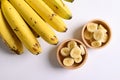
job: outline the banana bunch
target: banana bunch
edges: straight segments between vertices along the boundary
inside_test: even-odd
[[[42,49],[40,44],[37,38],[40,37],[48,43],[54,45],[58,43],[59,41],[54,31],[55,30],[59,32],[65,32],[67,31],[67,27],[63,19],[70,20],[72,17],[71,11],[69,9],[64,3],[62,0],[35,0],[37,1],[31,0],[0,0],[0,25],[1,23],[0,30],[0,36],[10,49],[13,51],[17,54],[22,54],[24,51],[23,46],[25,46],[32,54],[37,55],[42,52]],[[66,0],[64,1],[73,2],[73,0],[72,0]]]

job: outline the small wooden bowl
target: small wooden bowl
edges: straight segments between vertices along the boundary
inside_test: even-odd
[[[111,30],[109,26],[105,21],[96,19],[91,21],[90,21],[86,24],[83,26],[82,31],[82,39],[85,45],[90,48],[102,48],[106,46],[110,41],[111,37]],[[98,47],[92,47],[89,43],[84,37],[84,32],[87,26],[87,24],[89,24],[90,23],[95,23],[103,25],[104,28],[107,29],[108,39],[106,43],[102,44],[102,46]]]
[[[80,41],[76,39],[69,39],[64,41],[58,46],[57,53],[57,59],[59,63],[63,68],[70,69],[74,69],[79,68],[84,65],[87,59],[88,55],[86,48],[86,46]],[[67,43],[70,41],[74,41],[77,42],[78,45],[80,45],[80,44],[84,47],[85,51],[85,55],[82,56],[83,59],[82,62],[78,63],[74,63],[71,67],[70,65],[69,67],[64,65],[62,61],[63,61],[64,57],[60,54],[60,50],[64,47],[67,47]]]

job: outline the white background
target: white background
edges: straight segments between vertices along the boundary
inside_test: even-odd
[[[33,55],[25,49],[24,54],[22,55],[16,55],[11,52],[2,41],[0,37],[0,80],[74,80],[106,80],[120,80],[120,47],[119,49],[120,41],[120,9],[119,11],[120,5],[120,1],[118,0],[76,0],[72,3],[69,3],[65,2],[71,10],[72,14],[73,14],[73,18],[64,22],[67,24],[68,30],[66,33],[62,33],[56,32],[57,35],[59,39],[59,43],[58,45],[54,46],[55,45],[50,45],[44,41],[40,38],[39,41],[42,47],[43,51],[40,55],[37,56]],[[70,38],[75,38],[80,40],[80,32],[83,24],[84,24],[88,21],[95,19],[96,19],[101,19],[105,21],[109,24],[112,31],[112,38],[109,44],[104,48],[98,50],[88,49],[88,53],[89,55],[87,61],[84,66],[78,69],[72,70],[67,70],[61,67],[58,63],[56,59],[56,50],[59,44],[63,41]]]

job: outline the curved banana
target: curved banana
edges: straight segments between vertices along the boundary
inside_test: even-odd
[[[58,40],[53,30],[46,24],[34,10],[23,0],[9,0],[10,2],[16,9],[21,15],[24,19],[34,31],[38,33],[38,35],[39,35],[46,41],[51,44],[57,44],[58,42]]]
[[[106,43],[108,39],[108,37],[109,37],[107,33],[104,33],[104,36],[102,40],[101,41],[102,43]]]
[[[69,9],[62,1],[63,0],[43,0],[53,11],[61,17],[65,19],[71,19],[72,17],[71,11]]]
[[[62,19],[63,18],[61,18],[56,14],[54,12],[51,8],[48,7],[46,3],[42,0],[25,0],[38,14],[49,24],[56,30],[60,32],[65,32],[67,30],[66,25]],[[49,0],[51,1],[53,0]]]
[[[108,29],[105,29],[103,25],[100,24],[98,27],[98,29],[100,29],[104,31],[106,34],[107,30]]]
[[[71,3],[75,0],[65,0],[63,1],[71,2]]]
[[[21,42],[17,37],[8,24],[3,16],[1,9],[0,10],[0,35],[9,48],[17,54],[22,54],[23,52],[23,47]]]
[[[83,46],[84,45],[80,45],[81,53],[81,55],[85,55],[85,50]]]
[[[8,0],[2,0],[1,3],[1,8],[5,17],[12,29],[15,33],[17,36],[25,46],[30,52],[37,55],[38,54],[41,52],[41,48],[39,43],[35,37],[32,33],[30,29],[29,29],[27,25],[16,10],[9,2]]]

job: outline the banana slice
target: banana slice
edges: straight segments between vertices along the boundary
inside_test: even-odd
[[[74,63],[74,59],[72,58],[66,57],[68,58],[64,58],[63,60],[63,64],[66,66],[72,66]]]
[[[100,24],[98,27],[98,29],[99,29],[105,32],[106,34],[107,31],[108,30],[104,28],[103,25]]]
[[[96,40],[93,38],[89,40],[90,43]]]
[[[89,40],[92,39],[93,35],[93,33],[88,31],[89,30],[85,30],[84,35],[85,39]]]
[[[69,49],[71,49],[77,46],[77,43],[74,41],[70,41],[70,43],[69,41],[67,45]]]
[[[87,29],[89,32],[93,32],[97,30],[98,24],[94,23],[91,23],[87,24]]]
[[[78,57],[80,58],[74,58],[74,62],[76,63],[80,63],[82,60],[82,56]]]
[[[61,49],[61,55],[65,57],[68,56],[69,56],[70,52],[70,49],[66,47],[65,47]]]
[[[103,44],[102,43],[101,41],[93,41],[92,43],[91,41],[91,46],[94,47],[99,47]]]
[[[70,55],[72,58],[79,58],[81,56],[81,52],[82,52],[80,48],[79,47],[75,47],[71,50]]]
[[[81,55],[85,55],[85,50],[83,46],[81,45],[80,44],[81,54]]]
[[[104,32],[102,30],[98,30],[93,33],[93,38],[98,41],[98,40],[102,40],[104,36]]]
[[[103,39],[100,41],[103,43],[107,42],[108,38],[108,34],[106,33],[105,32]]]

